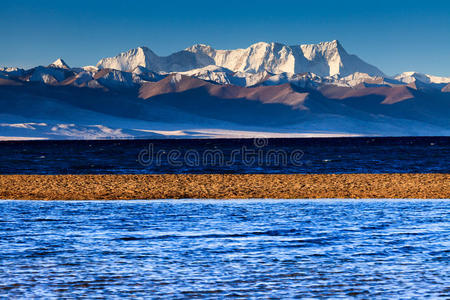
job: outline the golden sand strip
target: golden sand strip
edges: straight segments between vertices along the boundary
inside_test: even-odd
[[[286,175],[271,174],[243,175],[229,175],[223,174],[201,175],[183,174],[179,175],[169,174],[162,175],[0,175],[0,199],[87,200],[114,199],[176,199],[185,198],[208,199],[253,198],[401,198],[450,198],[450,174],[318,174],[302,175],[298,174]]]

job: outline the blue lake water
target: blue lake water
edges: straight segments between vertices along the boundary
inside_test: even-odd
[[[388,299],[399,298],[450,297],[450,201],[441,200],[425,201],[387,200],[371,201],[295,200],[191,201],[104,201],[86,202],[0,201],[0,298],[66,298],[89,298],[140,297],[183,298],[264,297],[287,298],[302,297],[325,298],[350,297],[363,299],[374,298]]]
[[[199,140],[136,140],[84,141],[48,141],[0,142],[0,174],[144,174],[167,173],[315,173],[450,173],[450,137],[397,137],[395,138],[315,138],[293,139],[221,139]]]

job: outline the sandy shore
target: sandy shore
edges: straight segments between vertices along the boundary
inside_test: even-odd
[[[206,175],[198,175],[185,174],[181,175],[0,175],[0,199],[30,199],[61,200],[70,199],[74,200],[115,199],[164,199],[197,198],[225,199],[232,198],[450,198],[450,174],[340,174],[302,175],[298,174],[288,175],[224,175],[220,174]]]

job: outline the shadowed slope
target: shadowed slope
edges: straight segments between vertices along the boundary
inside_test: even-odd
[[[204,128],[221,130],[280,131],[288,130],[293,133],[314,132],[393,135],[408,135],[439,134],[449,129],[450,94],[434,90],[417,90],[403,86],[385,87],[387,86],[348,88],[324,85],[320,89],[302,88],[288,83],[277,85],[246,87],[216,84],[180,74],[172,74],[157,82],[137,83],[128,87],[114,88],[89,88],[70,85],[75,79],[70,77],[55,85],[32,82],[21,82],[4,79],[0,79],[0,101],[1,113],[14,123],[42,122],[87,125],[106,125],[115,128],[124,128],[146,131],[182,130],[186,131]],[[98,76],[109,74],[112,70],[102,70]]]

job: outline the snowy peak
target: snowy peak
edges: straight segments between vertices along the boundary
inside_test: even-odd
[[[126,52],[120,54],[114,57],[106,58],[100,60],[97,65],[98,69],[103,69],[108,68],[123,71],[131,71],[139,66],[146,68],[150,67],[150,61],[156,57],[157,57],[149,48],[145,47],[137,47],[139,48],[132,49]]]
[[[301,50],[302,49],[304,57],[308,60],[311,61],[315,60],[318,57],[324,57],[328,60],[332,59],[336,55],[340,55],[340,53],[345,54],[343,55],[348,55],[338,40],[334,40],[330,42],[323,42],[316,44],[310,44],[300,45]]]
[[[23,81],[40,82],[51,85],[62,85],[73,84],[78,86],[101,85],[107,88],[135,88],[145,83],[158,81],[172,74],[179,74],[221,85],[230,85],[246,87],[277,85],[289,83],[298,87],[315,89],[325,85],[356,88],[369,87],[391,87],[403,85],[416,89],[448,90],[447,86],[450,82],[450,77],[441,77],[413,72],[406,72],[394,77],[387,77],[377,68],[363,61],[355,55],[349,54],[338,40],[314,44],[289,45],[273,42],[257,42],[248,47],[231,50],[218,50],[206,44],[197,44],[167,56],[159,56],[147,47],[138,47],[112,57],[101,59],[96,66],[87,66],[79,68],[70,68],[61,57],[47,67],[41,66],[27,70],[8,68],[0,68],[0,78]]]
[[[174,53],[166,57],[157,56],[153,51],[146,47],[138,47],[113,57],[101,59],[96,66],[100,69],[108,68],[113,69],[130,72],[140,66],[146,68],[151,71],[160,73],[181,72],[203,67],[215,63],[207,59],[206,60],[191,52],[185,50]]]
[[[356,56],[347,53],[339,41],[335,40],[330,42],[324,42],[317,44],[312,44],[293,46],[289,46],[278,43],[273,43],[260,42],[252,45],[245,49],[227,50],[215,50],[209,46],[201,45],[196,45],[185,50],[211,57],[216,65],[227,68],[235,72],[240,72],[257,73],[265,71],[275,74],[288,73],[304,73],[309,72],[314,73],[320,76],[346,76],[355,72],[366,73],[372,76],[384,76],[383,72],[371,65],[364,62]]]
[[[396,80],[409,84],[418,81],[420,81],[424,83],[437,84],[446,84],[450,83],[450,77],[444,77],[434,76],[426,74],[415,72],[404,72],[394,77]]]
[[[196,44],[192,46],[185,49],[185,51],[196,53],[204,53],[211,52],[215,51],[211,46],[203,44]]]
[[[100,60],[96,67],[103,68],[109,68],[124,71],[131,71],[140,65],[154,72],[168,73],[173,72],[184,72],[212,65],[225,68],[235,72],[244,72],[253,74],[263,72],[269,72],[274,74],[289,73],[301,73],[310,72],[322,76],[346,76],[355,72],[366,73],[372,76],[380,76],[384,75],[379,69],[363,61],[356,56],[348,54],[338,40],[328,42],[295,46],[289,46],[278,43],[270,43],[262,42],[256,43],[244,49],[226,50],[217,50],[205,44],[197,44],[165,57],[160,57],[144,46],[127,51],[116,56]]]
[[[371,76],[384,76],[383,72],[377,68],[361,60],[358,56],[349,54],[338,40],[334,40],[330,42],[323,42],[316,44],[300,45],[303,55],[308,61],[311,70],[308,70],[324,77],[324,73],[328,72],[327,76],[337,76],[344,77],[356,72],[361,73],[365,73]]]
[[[56,60],[47,67],[53,68],[70,69],[70,68],[65,62],[62,58],[59,58]]]

